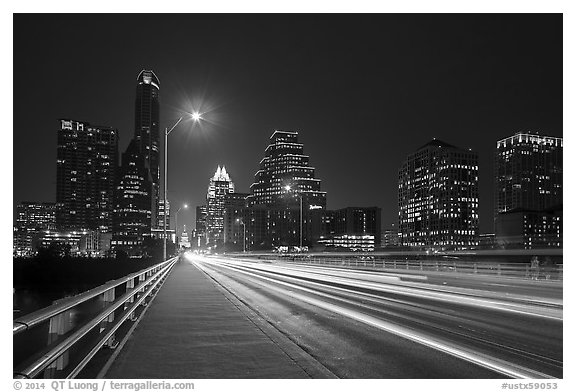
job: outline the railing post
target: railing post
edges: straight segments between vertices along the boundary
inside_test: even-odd
[[[499,263],[497,266],[497,273],[500,277],[501,273],[501,266]]]
[[[128,280],[126,284],[126,291],[133,291],[135,286],[135,278],[131,278],[133,279]],[[128,309],[134,301],[136,293],[133,293],[128,300],[124,304],[124,310]],[[136,319],[135,314],[133,311],[130,315],[130,319],[131,321],[135,321]]]
[[[439,262],[437,261],[435,261],[436,271],[439,271]]]
[[[423,268],[423,263],[420,259],[419,266],[420,264],[420,269],[422,272]]]
[[[474,273],[477,274],[477,263],[474,263],[473,267],[474,265]]]
[[[147,275],[148,274],[144,273],[139,276],[139,285],[147,280]],[[146,288],[146,286],[143,286],[141,290],[138,293],[138,297],[139,297],[145,292]],[[145,299],[142,303],[142,306],[147,306],[146,301]]]
[[[103,309],[107,308],[114,303],[115,299],[115,288],[112,288],[103,293]],[[114,311],[100,323],[100,327],[99,332],[101,333],[106,330],[107,327],[114,322]],[[111,348],[116,348],[117,344],[115,337],[113,334],[106,343],[106,347],[107,346]]]
[[[49,345],[55,342],[63,335],[69,332],[72,328],[71,310],[68,310],[50,318],[49,325],[48,345]],[[57,378],[56,373],[66,368],[69,363],[69,352],[66,351],[46,368],[44,372],[44,378]],[[55,303],[61,302],[60,300],[52,302]]]

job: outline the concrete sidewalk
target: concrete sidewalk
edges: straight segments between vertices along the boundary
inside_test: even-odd
[[[183,260],[176,264],[163,286],[106,373],[105,378],[190,379],[271,378],[330,378],[334,377],[328,370],[263,320],[193,265]]]

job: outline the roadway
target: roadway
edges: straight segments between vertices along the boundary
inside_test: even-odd
[[[188,255],[188,260],[336,375],[341,378],[527,378],[563,378],[563,324],[562,283],[450,274],[367,271],[311,265]]]

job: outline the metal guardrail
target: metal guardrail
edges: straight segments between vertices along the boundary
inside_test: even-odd
[[[272,259],[285,262],[311,264],[316,264],[357,268],[367,268],[381,270],[427,271],[432,272],[453,272],[470,274],[487,275],[539,280],[563,280],[563,264],[544,265],[533,269],[529,263],[507,263],[450,261],[436,260],[417,260],[381,258],[377,256],[339,255],[330,254],[326,255],[287,254],[280,256],[269,256],[265,259]],[[263,258],[260,254],[257,258]]]
[[[115,333],[124,326],[126,320],[136,321],[136,311],[146,305],[146,300],[154,296],[179,258],[176,257],[125,277],[105,284],[76,296],[56,301],[53,305],[29,314],[13,321],[14,357],[14,378],[74,378],[79,374],[102,347],[116,348],[117,343]]]

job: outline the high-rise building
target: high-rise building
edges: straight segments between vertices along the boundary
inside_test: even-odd
[[[210,244],[215,244],[224,240],[224,236],[223,232],[224,226],[225,201],[227,195],[235,192],[234,184],[231,179],[224,166],[221,169],[219,165],[217,170],[212,178],[210,179],[206,198],[207,213],[206,220],[206,226],[207,242]]]
[[[56,227],[56,207],[55,203],[49,202],[22,202],[17,205],[17,215],[16,224],[14,232],[14,254],[20,256],[28,256],[33,253],[32,242],[35,235],[44,230],[55,231]]]
[[[298,246],[301,241],[303,246],[309,246],[320,234],[311,232],[317,225],[312,224],[312,211],[326,209],[326,192],[321,191],[321,180],[315,177],[315,168],[310,165],[309,156],[304,154],[303,144],[298,142],[298,132],[289,132],[276,129],[271,136],[259,169],[256,173],[254,183],[250,186],[251,194],[246,200],[250,208],[263,207],[268,211],[266,215],[270,221],[261,224],[267,229],[259,231],[265,234],[265,238],[253,237],[252,242],[270,247],[283,246]]]
[[[97,126],[93,126],[88,123],[73,120],[61,119],[57,140],[57,184],[56,201],[57,205],[56,218],[58,229],[62,231],[85,230],[97,230],[104,234],[112,231],[112,216],[114,191],[118,161],[118,131],[113,128]]]
[[[251,194],[248,198],[249,206],[260,205],[285,205],[287,200],[291,200],[292,204],[299,203],[299,197],[302,196],[307,207],[316,206],[324,209],[326,205],[326,193],[320,190],[322,180],[315,178],[315,168],[309,165],[309,156],[303,154],[303,144],[298,142],[298,132],[291,132],[275,130],[270,138],[269,144],[265,150],[265,155],[260,164],[260,169],[256,172],[254,183],[250,186]]]
[[[498,141],[495,154],[495,232],[497,244],[501,246],[529,248],[540,247],[562,247],[563,163],[563,138],[543,136],[535,134],[519,132],[512,136]]]
[[[112,242],[114,248],[123,250],[132,255],[139,255],[145,238],[151,234],[151,202],[152,185],[149,179],[148,170],[145,166],[144,158],[135,140],[132,140],[122,157],[122,165],[120,169],[116,189],[114,213],[114,228]]]
[[[207,207],[206,205],[196,206],[196,224],[194,232],[194,236],[192,238],[193,246],[200,247],[205,245],[206,243]]]
[[[237,192],[227,194],[224,199],[224,222],[223,239],[225,244],[232,250],[234,250],[234,244],[237,244],[236,248],[243,248],[243,244],[245,236],[246,228],[242,212],[240,212],[247,208],[246,199],[251,194],[245,193],[235,193]]]
[[[166,214],[165,211],[164,205],[165,201],[161,199],[159,200],[158,219],[159,217],[158,224],[158,228],[162,230],[164,229],[164,218],[165,214],[167,217],[166,222],[166,228],[169,229],[171,224],[170,209],[170,203],[167,199],[166,202],[167,210]]]
[[[145,166],[148,171],[148,179],[152,185],[151,203],[152,219],[152,228],[159,228],[160,172],[160,144],[159,121],[159,89],[160,83],[158,78],[152,70],[143,70],[138,74],[137,80],[135,106],[135,132],[134,137],[140,153],[144,159]]]
[[[479,221],[478,212],[478,156],[476,152],[461,149],[435,139],[408,156],[399,171],[399,236],[401,245],[418,248],[460,249],[477,246]]]

